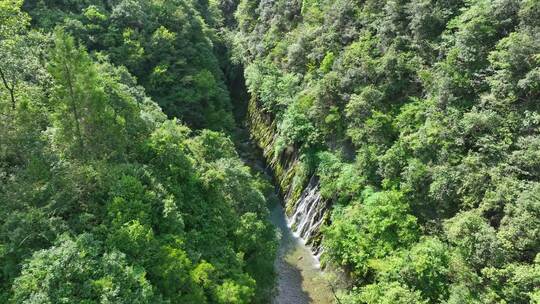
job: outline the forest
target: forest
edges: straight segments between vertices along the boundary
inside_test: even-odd
[[[540,0],[5,0],[0,0],[0,303],[182,303],[271,304],[278,275],[274,266],[279,236],[269,219],[269,207],[275,191],[271,181],[249,167],[238,151],[237,128],[245,124],[262,150],[282,194],[289,217],[313,175],[327,207],[319,230],[309,244],[322,248],[321,267],[346,274],[334,295],[337,304],[482,303],[540,303]]]

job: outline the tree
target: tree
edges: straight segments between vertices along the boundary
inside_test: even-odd
[[[497,235],[507,255],[507,259],[521,261],[533,261],[540,250],[540,186],[535,185],[531,190],[521,193],[520,197],[514,202],[507,204],[505,208],[504,216],[501,221],[501,226]]]
[[[484,267],[492,265],[498,265],[501,261],[501,250],[499,241],[497,239],[495,229],[487,224],[486,220],[475,211],[462,212],[446,222],[446,234],[450,241],[455,247],[458,254],[471,268],[480,270]]]
[[[368,190],[363,193],[363,202],[357,202],[342,210],[337,210],[333,216],[333,224],[324,231],[325,237],[323,244],[327,251],[327,255],[341,265],[351,267],[354,275],[362,279],[370,270],[370,264],[373,260],[385,258],[400,248],[409,246],[418,238],[416,218],[408,213],[410,208],[403,199],[403,194],[396,191],[374,192]]]
[[[32,257],[23,267],[21,276],[16,279],[13,288],[13,296],[11,300],[18,303],[25,302],[31,303],[48,302],[59,303],[66,302],[89,303],[105,302],[124,303],[160,303],[154,296],[151,286],[147,280],[145,272],[126,263],[124,255],[118,251],[104,252],[98,241],[91,234],[84,234],[74,239],[64,236],[52,248],[35,253]]]
[[[74,39],[61,31],[56,31],[55,36],[55,46],[52,52],[48,68],[55,81],[52,110],[55,117],[53,121],[56,127],[56,143],[58,148],[72,157],[79,157],[83,159],[121,157],[127,144],[126,126],[136,130],[140,123],[134,113],[136,111],[134,98],[127,91],[120,88],[118,83],[106,68],[102,68],[91,60],[90,56],[82,46],[77,46]],[[72,119],[64,119],[68,116]]]
[[[439,302],[448,298],[448,287],[451,280],[449,246],[435,237],[427,237],[422,239],[410,248],[406,249],[376,263],[374,267],[377,271],[377,284],[383,285],[389,283],[397,282],[411,290],[418,291],[423,298],[433,302]]]
[[[25,36],[29,22],[29,16],[20,10],[23,0],[10,1],[4,0],[0,2],[0,51],[3,57],[0,63],[0,78],[4,88],[9,92],[12,110],[14,111],[16,106],[16,92],[21,81],[26,75],[30,74],[30,69],[35,66],[35,60],[32,53],[33,49],[28,47],[27,37]]]
[[[381,283],[377,284],[368,285],[362,288],[359,293],[349,295],[343,298],[343,304],[387,304],[394,303],[399,304],[414,303],[422,304],[424,303],[429,303],[421,297],[419,292],[412,291],[409,289],[397,283]]]

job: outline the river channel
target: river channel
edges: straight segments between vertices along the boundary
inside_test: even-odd
[[[309,249],[304,245],[303,241],[294,235],[288,226],[285,214],[281,205],[277,204],[271,209],[271,221],[277,228],[280,238],[280,245],[275,263],[276,271],[278,275],[277,288],[272,304],[300,304],[313,303],[322,304],[333,303],[333,295],[325,275],[321,270],[317,261]]]

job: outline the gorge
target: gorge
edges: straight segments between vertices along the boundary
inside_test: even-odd
[[[540,1],[531,0],[0,0],[0,303],[169,304],[301,304],[305,303],[368,304],[540,303],[540,69]]]
[[[323,273],[319,260],[322,248],[313,241],[318,234],[326,211],[326,205],[322,200],[318,188],[316,177],[312,177],[301,192],[301,194],[296,201],[291,201],[291,196],[286,194],[292,192],[290,188],[281,189],[271,164],[272,160],[264,157],[262,142],[256,143],[249,128],[265,128],[269,133],[272,123],[261,126],[262,120],[251,120],[245,121],[240,117],[240,124],[247,125],[237,131],[238,145],[241,157],[254,171],[263,174],[267,179],[275,184],[275,201],[270,207],[270,220],[277,230],[279,237],[279,246],[275,263],[277,280],[273,304],[281,304],[334,303],[334,293],[330,284],[335,284],[329,279],[328,274]],[[252,111],[256,110],[252,107],[247,111],[240,111],[250,118],[261,117]],[[292,163],[282,163],[281,166],[288,168],[294,165],[294,158],[288,158]],[[292,206],[293,213],[286,214],[284,210],[288,206]],[[230,90],[242,90],[242,86],[237,86]],[[249,94],[239,94],[244,97]]]

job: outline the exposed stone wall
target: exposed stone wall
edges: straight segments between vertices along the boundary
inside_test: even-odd
[[[247,123],[252,138],[258,146],[262,149],[264,158],[278,185],[285,204],[286,212],[291,222],[292,229],[310,245],[317,256],[320,252],[321,235],[319,229],[322,223],[327,217],[326,209],[328,204],[320,198],[318,180],[312,173],[306,172],[305,168],[300,160],[300,154],[297,148],[292,146],[287,147],[277,152],[277,140],[278,136],[277,131],[276,122],[270,114],[263,111],[258,105],[256,98],[252,97],[249,101],[247,115]],[[320,201],[314,202],[310,202],[310,205],[306,205],[304,200],[316,197],[313,191],[316,191]],[[316,225],[315,229],[311,230],[305,226],[306,222],[309,225]],[[309,216],[314,218],[302,220],[301,216]],[[304,223],[303,227],[296,227],[300,223]]]

